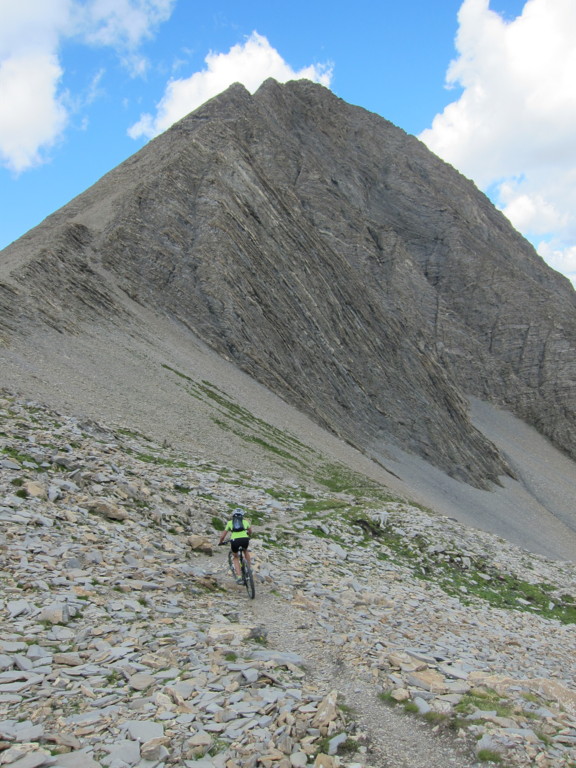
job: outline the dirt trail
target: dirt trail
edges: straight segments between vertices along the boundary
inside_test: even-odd
[[[309,617],[274,592],[273,585],[258,583],[256,600],[247,601],[243,609],[254,623],[267,629],[267,646],[279,651],[295,653],[306,659],[307,682],[318,687],[319,692],[326,693],[333,689],[338,689],[346,706],[350,708],[361,732],[365,732],[368,755],[357,754],[352,760],[365,762],[372,768],[446,768],[451,765],[460,768],[471,768],[477,764],[469,748],[455,736],[435,733],[430,725],[415,717],[394,709],[378,700],[378,684],[364,680],[358,671],[338,661],[338,647],[331,643],[331,634],[311,624]]]

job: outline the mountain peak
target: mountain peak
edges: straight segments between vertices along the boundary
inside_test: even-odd
[[[211,349],[325,428],[379,462],[401,451],[415,454],[456,478],[479,487],[488,487],[515,473],[504,455],[470,422],[468,400],[472,396],[494,403],[533,425],[570,456],[576,457],[576,412],[572,377],[576,361],[576,299],[569,282],[550,269],[473,184],[429,152],[423,144],[378,116],[342,101],[325,87],[303,79],[283,84],[267,79],[253,96],[238,82],[190,114],[4,252],[1,270],[4,336],[10,345],[23,333],[34,335],[47,326],[62,332],[80,334],[94,323],[130,324],[136,306],[184,325]]]

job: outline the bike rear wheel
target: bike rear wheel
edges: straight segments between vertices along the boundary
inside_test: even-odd
[[[247,590],[248,595],[250,599],[254,599],[255,595],[255,589],[253,576],[251,568],[249,564],[243,559],[241,564],[243,580]]]

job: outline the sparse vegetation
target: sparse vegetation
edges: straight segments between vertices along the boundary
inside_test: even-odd
[[[427,722],[433,725],[437,725],[441,723],[446,723],[450,719],[449,715],[431,710],[431,711],[425,713],[423,717]]]
[[[301,508],[302,512],[316,513],[321,511],[332,510],[339,510],[346,509],[350,506],[348,502],[335,499],[312,499],[305,501]]]
[[[495,711],[498,716],[503,717],[511,717],[515,712],[514,708],[507,700],[503,698],[495,691],[488,689],[485,691],[478,691],[464,695],[461,700],[454,709],[457,714],[470,715],[478,714],[478,719],[482,718],[481,711]]]
[[[431,548],[429,540],[423,535],[408,536],[397,528],[397,523],[392,522],[384,528],[376,527],[374,522],[361,515],[352,523],[363,528],[366,535],[374,539],[380,549],[378,555],[382,560],[394,559],[410,567],[414,576],[437,584],[449,595],[458,597],[462,602],[467,603],[476,598],[483,599],[494,607],[531,612],[569,624],[576,623],[576,602],[569,594],[559,593],[551,584],[530,582],[515,575],[496,568],[486,559],[465,557],[455,544]]]
[[[25,454],[16,449],[6,446],[2,447],[2,452],[7,456],[17,462],[22,464],[22,463],[26,462],[30,463],[34,468],[37,464],[33,457],[28,454]]]
[[[199,382],[167,365],[162,366],[185,381],[188,393],[211,407],[217,411],[209,418],[222,430],[231,432],[244,441],[255,444],[286,462],[287,466],[298,467],[301,471],[306,469],[306,461],[301,456],[312,453],[310,449],[286,431],[281,430],[255,416],[247,409],[235,402],[225,393],[213,384],[204,380]]]
[[[386,704],[394,706],[398,704],[397,700],[393,697],[391,691],[383,691],[378,694],[378,699],[382,702]]]
[[[478,759],[482,762],[493,762],[491,763],[501,764],[503,760],[502,755],[497,752],[493,750],[487,749],[481,749],[477,754]]]

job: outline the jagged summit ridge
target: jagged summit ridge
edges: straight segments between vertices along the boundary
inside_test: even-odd
[[[420,142],[378,116],[343,102],[327,89],[304,80],[280,85],[270,79],[253,96],[237,84],[182,120],[3,253],[0,296],[6,338],[47,324],[64,332],[79,333],[85,323],[130,323],[129,300],[179,320],[221,355],[344,440],[377,458],[391,444],[420,456],[457,478],[482,486],[513,472],[505,458],[469,421],[467,395],[498,403],[533,425],[571,456],[576,456],[574,378],[576,367],[576,299],[570,283],[549,268],[474,185],[428,151]]]

